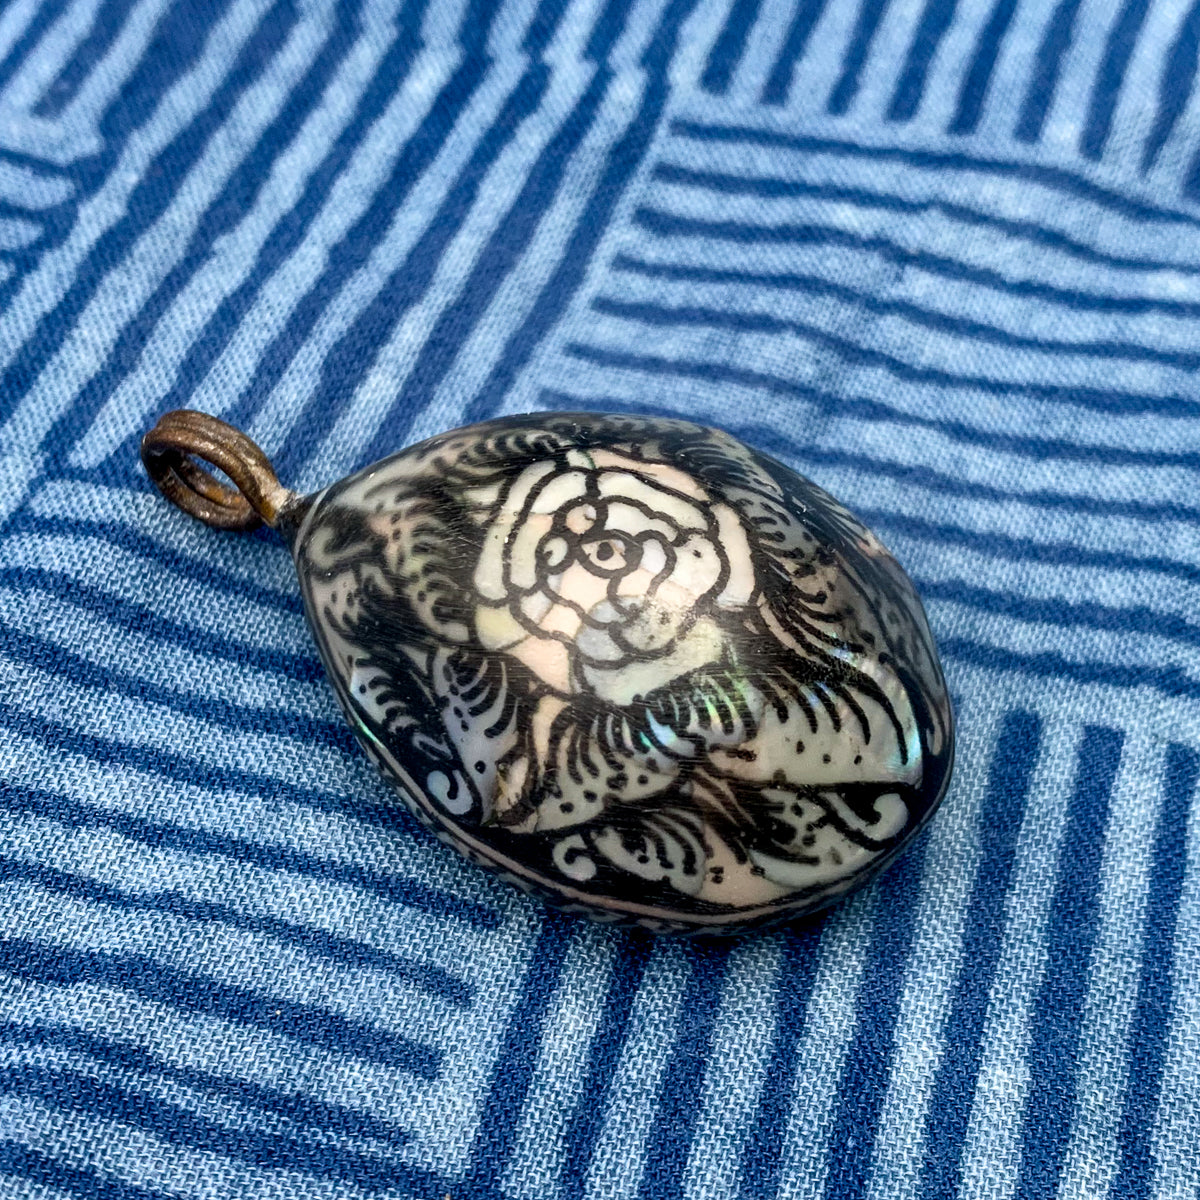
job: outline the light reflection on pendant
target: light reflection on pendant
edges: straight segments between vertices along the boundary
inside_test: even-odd
[[[636,923],[659,931],[736,932],[818,910],[867,880],[895,856],[936,808],[947,786],[953,757],[953,718],[933,639],[912,583],[878,540],[843,507],[805,478],[721,432],[675,420],[589,414],[535,414],[496,420],[432,438],[306,498],[286,492],[250,439],[210,416],[171,412],[143,440],[143,460],[164,495],[211,525],[243,529],[263,518],[280,532],[292,550],[308,620],[333,686],[360,742],[417,817],[462,853],[555,904],[600,920]],[[220,467],[240,489],[230,489],[195,464],[196,457]]]

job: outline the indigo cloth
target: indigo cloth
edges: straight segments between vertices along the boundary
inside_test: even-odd
[[[765,1200],[1184,1200],[1200,1190],[1200,170],[1200,0],[7,0],[0,21],[0,1196],[60,1200],[352,1200]],[[287,553],[271,534],[221,535],[181,515],[155,493],[137,460],[139,434],[175,406],[222,415],[261,442],[287,485],[307,491],[426,435],[500,413],[567,408],[682,415],[723,427],[808,474],[864,516],[907,566],[925,599],[960,717],[957,773],[942,810],[910,853],[872,886],[819,920],[734,943],[663,941],[554,914],[461,861],[414,826],[351,742],[306,634]]]

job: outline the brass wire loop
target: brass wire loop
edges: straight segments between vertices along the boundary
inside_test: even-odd
[[[282,510],[295,496],[281,485],[265,453],[246,434],[213,416],[189,410],[176,410],[166,413],[141,441],[141,457],[148,473],[163,495],[178,507],[213,528],[246,532],[263,522],[274,528]],[[234,483],[233,489],[198,464],[196,458],[219,469]]]

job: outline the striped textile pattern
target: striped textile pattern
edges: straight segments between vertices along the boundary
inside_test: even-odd
[[[0,1195],[51,1200],[401,1199],[450,1200],[1179,1200],[1200,1195],[1200,803],[1200,0],[6,0],[0,27]],[[801,470],[855,508],[897,553],[924,596],[960,717],[959,761],[949,798],[916,847],[879,880],[822,919],[726,945],[658,939],[555,915],[456,859],[400,812],[344,728],[304,627],[288,554],[266,533],[231,538],[193,524],[155,495],[136,458],[139,434],[172,407],[202,408],[247,429],[290,485],[307,491],[431,433],[508,412],[578,408],[686,416],[722,426]]]

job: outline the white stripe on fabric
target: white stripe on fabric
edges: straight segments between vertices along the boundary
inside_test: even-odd
[[[249,273],[272,230],[294,209],[310,176],[344,130],[395,34],[393,25],[394,5],[372,9],[372,15],[323,95],[286,150],[274,158],[269,174],[244,217],[215,244],[203,266],[197,269],[156,323],[155,331],[141,351],[137,367],[125,376],[69,455],[72,466],[95,467],[140,429],[176,380],[179,367],[210,316]]]
[[[167,0],[142,0],[130,10],[117,35],[101,60],[93,66],[85,80],[57,121],[64,130],[79,129],[79,133],[68,139],[76,152],[97,152],[101,147],[99,135],[95,133],[86,151],[81,132],[92,125],[97,114],[102,113],[121,86],[141,61],[157,25],[167,6]]]
[[[1080,132],[1086,127],[1093,89],[1106,49],[1112,26],[1120,18],[1122,5],[1109,0],[1082,0],[1075,15],[1071,41],[1060,61],[1060,73],[1040,140],[1043,145],[1065,156],[1077,156]]]
[[[9,863],[35,864],[113,889],[129,900],[162,898],[164,909],[170,909],[170,898],[227,908],[234,917],[275,922],[360,943],[364,949],[376,949],[409,959],[415,971],[441,972],[475,987],[476,958],[487,953],[493,933],[473,929],[468,923],[430,914],[336,879],[255,865],[226,855],[169,848],[127,836],[100,822],[98,809],[83,810],[78,826],[46,817],[0,812],[0,824],[11,838],[6,857]],[[214,928],[224,923],[215,915],[211,917]]]
[[[1077,1054],[1077,1081],[1071,1139],[1061,1170],[1058,1200],[1087,1200],[1108,1194],[1119,1164],[1121,1112],[1127,1079],[1130,1025],[1137,1005],[1146,907],[1157,824],[1160,817],[1166,742],[1146,730],[1136,729],[1127,738],[1113,789],[1098,882],[1099,922],[1095,950],[1086,968],[1089,981]]]
[[[59,16],[42,35],[19,69],[4,86],[4,107],[19,110],[32,109],[41,96],[62,70],[95,21],[101,0],[73,0],[65,6]]]
[[[994,695],[964,689],[956,704],[958,738],[955,786],[930,826],[914,923],[913,945],[907,961],[893,1041],[895,1048],[889,1068],[887,1091],[881,1109],[866,1200],[922,1200],[916,1191],[921,1176],[929,1108],[937,1073],[946,1049],[944,1031],[960,970],[972,968],[962,962],[962,937],[968,906],[981,860],[979,823],[987,786],[988,764],[1004,712]]]
[[[533,308],[551,274],[558,267],[602,175],[612,146],[622,138],[643,97],[642,85],[623,80],[609,84],[589,130],[565,170],[560,187],[544,213],[525,253],[502,283],[482,320],[462,346],[430,405],[417,416],[409,436],[414,440],[461,424],[461,414],[506,350],[508,338],[517,330]]]
[[[875,128],[885,118],[907,60],[907,53],[928,0],[888,0],[862,67],[861,84],[848,112],[854,123]]]
[[[314,646],[301,614],[259,604],[198,581],[99,538],[17,535],[0,542],[5,568],[22,567],[56,574],[102,590],[111,595],[144,606],[159,615],[189,627],[233,638],[240,644],[312,658]]]
[[[1139,154],[1152,130],[1158,108],[1157,99],[1166,69],[1164,50],[1175,43],[1190,6],[1171,0],[1150,0],[1147,13],[1127,64],[1113,114],[1112,125],[1106,145],[1105,159],[1129,158],[1135,148]],[[1180,189],[1177,183],[1168,194],[1176,195]]]
[[[329,266],[335,247],[374,200],[404,148],[428,112],[461,57],[457,52],[423,51],[402,86],[359,143],[301,242],[263,285],[254,304],[248,310],[219,358],[195,389],[189,402],[197,409],[215,414],[223,413],[244,395],[265,350],[284,328],[291,314]],[[473,145],[461,119],[452,138],[469,148]],[[348,281],[340,296],[363,285],[362,271]],[[340,299],[333,299],[316,327],[317,334]],[[373,251],[373,258],[387,252],[387,234]],[[320,354],[306,359],[309,371],[319,370]],[[368,303],[379,283],[359,298],[360,306]],[[344,320],[340,331],[359,310],[355,307]],[[446,187],[435,165],[432,174]],[[414,188],[414,195],[420,195],[421,183]]]
[[[1149,222],[1058,186],[1046,178],[988,169],[984,162],[955,164],[936,160],[927,166],[903,161],[888,153],[893,144],[866,140],[846,148],[760,145],[751,139],[729,141],[692,137],[682,128],[663,140],[661,159],[698,170],[720,170],[753,178],[786,178],[811,183],[826,183],[915,200],[953,200],[975,210],[1014,220],[1029,220],[1074,237],[1102,252],[1117,256],[1136,254],[1175,263],[1194,271],[1200,261],[1200,222],[1182,209],[1176,219]],[[761,112],[739,112],[736,124],[723,107],[697,101],[675,115],[734,130],[794,132],[790,125],[761,118]],[[938,248],[972,263],[977,234],[964,244],[949,238],[943,246],[913,242],[913,247]],[[1006,265],[1036,277],[1042,263],[1030,256]],[[892,213],[897,231],[905,231],[911,218]],[[930,234],[949,232],[947,224],[931,224]]]
[[[19,293],[11,300],[0,328],[0,370],[5,369],[35,328],[37,322],[61,300],[87,254],[108,229],[126,215],[129,197],[145,174],[149,162],[203,110],[221,83],[267,7],[266,0],[236,0],[214,28],[195,66],[181,77],[161,101],[152,118],[133,134],[102,188],[82,206],[73,229],[62,245],[44,256],[38,268],[26,277]],[[11,421],[0,433],[0,448],[7,450],[22,444],[19,426]]]
[[[82,901],[30,884],[8,882],[0,893],[0,910],[7,938],[33,941],[65,954],[136,955],[168,970],[279,1002],[320,1009],[351,1021],[367,1021],[374,1030],[405,1037],[433,1050],[452,1049],[478,1021],[478,1015],[418,988],[393,972],[334,962],[306,951],[290,942],[208,920],[190,920],[165,911],[153,912],[115,908]],[[447,1126],[464,1105],[465,1096],[441,1115]],[[486,962],[472,961],[474,983],[486,977]],[[35,839],[43,832],[33,822],[27,836]],[[506,939],[492,935],[490,949]],[[514,969],[512,960],[503,963],[504,972]],[[347,1047],[345,1057],[362,1057]],[[427,1085],[414,1077],[414,1090]]]
[[[356,755],[296,737],[241,731],[179,712],[160,703],[143,701],[70,680],[0,656],[0,701],[34,718],[60,722],[81,736],[109,739],[122,746],[179,754],[184,746],[194,763],[252,774],[266,774],[292,786],[325,793],[351,793],[359,765]],[[11,744],[0,750],[0,770],[14,752]]]
[[[1015,492],[996,499],[949,494],[909,478],[901,479],[874,470],[868,462],[856,467],[822,462],[805,472],[833,495],[839,497],[854,511],[866,510],[923,521],[935,517],[938,523],[983,536],[993,535],[1034,546],[1065,546],[1139,558],[1150,555],[1187,564],[1194,561],[1200,533],[1200,509],[1190,519],[1178,519],[1150,511],[1145,517],[1115,514],[1109,511],[1089,512],[1065,500],[1059,504],[1040,504]]]
[[[943,130],[949,127],[957,114],[961,89],[980,40],[994,9],[996,0],[970,0],[956,5],[950,22],[928,67],[925,86],[916,118],[925,129]],[[996,99],[993,88],[989,88],[987,100],[981,111],[981,118],[993,108]],[[1005,41],[1014,34],[1011,23]],[[1013,23],[1020,26],[1018,19]]]
[[[614,399],[638,406],[653,404],[668,412],[706,416],[713,424],[741,426],[752,441],[755,423],[767,431],[779,430],[801,445],[805,441],[897,464],[924,468],[985,487],[1003,486],[1022,492],[1155,504],[1172,504],[1194,493],[1199,464],[1129,464],[1089,460],[1064,441],[1060,450],[1034,442],[1023,454],[1003,444],[989,445],[982,432],[969,440],[900,418],[841,416],[833,399],[819,407],[800,398],[781,398],[762,388],[696,378],[696,371],[644,371],[622,366],[595,366],[586,359],[586,346],[577,354],[568,344],[566,363],[555,371],[571,379],[572,391],[562,393],[583,409],[602,409]],[[706,348],[719,366],[734,350],[736,369],[772,371],[790,353],[789,340],[773,336],[738,334],[737,343],[682,327],[667,337],[636,322],[596,316],[592,345],[622,356],[647,343],[669,360],[695,365]],[[977,391],[962,397],[962,408],[988,411],[997,404],[994,396]],[[919,403],[921,394],[880,381],[879,394],[894,401],[910,395]],[[808,363],[814,374],[822,374],[819,359]],[[1001,413],[1014,402],[1006,397]]]
[[[38,518],[62,519],[80,530],[72,537],[91,529],[100,537],[112,525],[144,537],[169,553],[195,562],[195,575],[210,576],[214,567],[233,578],[247,581],[290,602],[297,596],[296,578],[290,554],[280,542],[214,538],[210,529],[163,504],[162,499],[147,479],[140,491],[89,484],[75,480],[46,482],[30,499],[24,511]],[[141,569],[149,575],[160,568],[145,562]],[[0,542],[0,567],[7,565],[2,548],[8,543]],[[101,578],[93,581],[99,585],[112,581]]]
[[[675,943],[660,941],[654,946],[628,1021],[625,1040],[611,1083],[607,1107],[591,1160],[584,1200],[633,1200],[638,1194],[645,1165],[645,1144],[654,1120],[662,1077],[670,1057],[669,1048],[675,1041],[679,1007],[688,970],[684,949]]]
[[[1200,1057],[1200,917],[1200,792],[1192,796],[1188,814],[1187,859],[1174,930],[1172,975],[1173,1003],[1166,1043],[1162,1082],[1152,1141],[1155,1170],[1153,1200],[1174,1200],[1180,1196],[1196,1196],[1196,1165],[1200,1158],[1200,1071],[1196,1070]],[[1172,819],[1183,819],[1182,813],[1175,813]]]
[[[747,38],[744,52],[731,79],[727,97],[731,104],[740,106],[756,104],[787,37],[794,11],[798,6],[797,0],[764,0]]]
[[[347,1200],[368,1195],[364,1191],[350,1191],[346,1182],[298,1172],[252,1165],[209,1151],[194,1149],[140,1128],[92,1114],[77,1114],[30,1099],[9,1098],[0,1110],[0,1117],[8,1129],[8,1138],[49,1158],[66,1170],[98,1175],[98,1187],[148,1190],[153,1195],[169,1195],[184,1200],[187,1194],[179,1189],[181,1181],[205,1180],[204,1200],[277,1200],[282,1196],[304,1196],[306,1200]],[[105,1146],[105,1153],[99,1157],[94,1147]]]
[[[737,0],[696,0],[695,6],[680,28],[677,51],[671,66],[671,81],[674,88],[681,91],[698,87],[710,55]],[[781,0],[766,0],[766,4],[779,3]]]
[[[62,177],[42,175],[18,164],[0,161],[0,200],[21,207],[28,211],[36,211],[59,204],[68,198],[74,189],[70,180]]]
[[[700,1096],[693,1098],[700,1108],[682,1181],[682,1194],[690,1200],[703,1200],[716,1195],[737,1195],[741,1151],[748,1129],[756,1113],[757,1103],[768,1064],[776,1021],[775,1001],[782,958],[782,937],[757,937],[735,948],[730,955]]]
[[[323,680],[313,684],[291,679],[283,672],[259,670],[242,662],[235,667],[217,666],[210,657],[156,638],[129,631],[96,617],[87,608],[63,602],[33,586],[22,592],[0,586],[0,621],[8,628],[93,664],[100,672],[130,681],[134,686],[147,682],[177,694],[184,701],[195,696],[210,702],[330,722],[341,722],[331,689]]]
[[[792,1104],[782,1146],[779,1176],[781,1194],[792,1200],[821,1200],[828,1166],[826,1153],[845,1056],[854,1034],[856,1023],[855,1006],[869,947],[878,896],[877,884],[841,904],[827,919],[821,938],[817,970],[806,1010],[802,1039],[797,1049],[797,1069],[792,1091]]]
[[[493,64],[433,162],[413,186],[405,203],[395,214],[386,233],[378,239],[366,263],[346,280],[336,296],[327,303],[307,338],[252,421],[249,432],[269,454],[275,454],[286,441],[317,384],[324,358],[375,296],[428,229],[484,134],[494,123],[508,97],[518,85],[527,65],[516,56]],[[286,286],[289,307],[302,296],[292,280]],[[424,99],[426,110],[436,100],[435,92]],[[216,370],[208,377],[216,382]]]
[[[26,277],[19,292],[12,298],[0,329],[0,371],[5,370],[44,315],[61,299],[84,258],[108,229],[125,215],[129,198],[152,159],[203,109],[236,58],[241,44],[250,36],[264,9],[264,0],[238,0],[216,26],[197,65],[176,83],[158,106],[154,116],[132,137],[101,190],[80,207],[75,226],[61,246],[44,255],[38,268]],[[64,380],[58,380],[54,395],[45,397],[44,406],[29,406],[29,394],[0,431],[0,521],[5,519],[20,505],[31,482],[42,469],[41,455],[35,450],[44,434],[74,395]],[[46,367],[40,377],[50,384]],[[88,350],[82,361],[92,361]]]
[[[537,1045],[537,1062],[523,1107],[509,1166],[502,1183],[504,1195],[521,1200],[544,1200],[558,1194],[568,1126],[581,1106],[592,1108],[595,1099],[582,1093],[588,1062],[588,1052],[605,1007],[605,1000],[614,969],[620,966],[617,943],[611,930],[582,924],[573,931],[558,986],[546,1016]]]
[[[815,110],[823,112],[842,72],[843,63],[855,26],[860,6],[829,1],[825,5],[821,16],[811,33],[803,56],[796,66],[788,96],[788,107],[800,110]]]
[[[0,15],[0,59],[5,58],[20,39],[41,7],[40,0],[14,0]]]
[[[961,1200],[1003,1200],[1015,1188],[1020,1159],[1020,1135],[1030,1079],[1028,1060],[1033,1005],[1046,964],[1046,928],[1059,870],[1058,863],[1067,814],[1067,794],[1073,784],[1081,729],[1077,723],[1065,723],[1056,711],[1051,724],[1045,728],[1038,762],[1034,770],[1015,849],[1012,882],[1004,899],[1005,929],[982,1037],[980,1064],[962,1156]],[[1071,774],[1065,778],[1061,763],[1072,763]]]
[[[436,271],[421,299],[407,310],[384,345],[377,350],[372,367],[345,406],[338,423],[296,477],[301,491],[314,488],[349,470],[390,409],[387,401],[403,388],[420,347],[425,345],[439,317],[456,302],[490,236],[504,223],[532,167],[565,120],[569,119],[597,69],[589,63],[575,67],[559,66],[552,71],[549,87],[538,108],[522,121],[519,132],[496,159],[481,184],[473,209],[441,256]]]
[[[252,149],[259,136],[287,102],[290,93],[318,53],[330,29],[329,21],[301,20],[275,56],[273,67],[244,92],[220,129],[216,131],[198,161],[179,184],[171,203],[124,257],[111,268],[59,348],[39,373],[8,424],[27,445],[37,445],[100,367],[128,323],[183,254],[192,235],[222,187]]]
[[[12,738],[13,754],[0,761],[0,775],[12,788],[31,789],[59,798],[82,821],[115,816],[162,827],[167,834],[197,834],[195,871],[211,883],[214,896],[236,894],[242,882],[267,914],[283,915],[293,890],[303,911],[325,912],[320,896],[327,892],[329,913],[342,912],[348,921],[364,922],[369,941],[421,947],[422,954],[456,975],[462,965],[457,940],[471,926],[456,915],[441,917],[424,912],[400,899],[382,901],[377,890],[338,878],[349,867],[373,879],[402,879],[486,904],[509,918],[525,902],[452,854],[432,853],[405,816],[398,813],[395,828],[383,831],[339,813],[328,813],[269,794],[257,794],[215,784],[205,787],[112,763],[103,763],[21,735]],[[357,795],[383,795],[383,787],[363,765]],[[184,888],[193,869],[190,851],[167,875]],[[355,936],[361,925],[330,926],[331,930]],[[149,851],[135,842],[129,854],[147,855]],[[312,873],[302,872],[295,859],[302,858]],[[279,867],[255,865],[255,859],[283,865]],[[333,917],[309,919],[319,927]]]
[[[1017,127],[1035,66],[1039,49],[1061,0],[1019,0],[1014,18],[999,46],[990,84],[977,128],[977,136],[981,144],[992,146],[1006,142]]]

